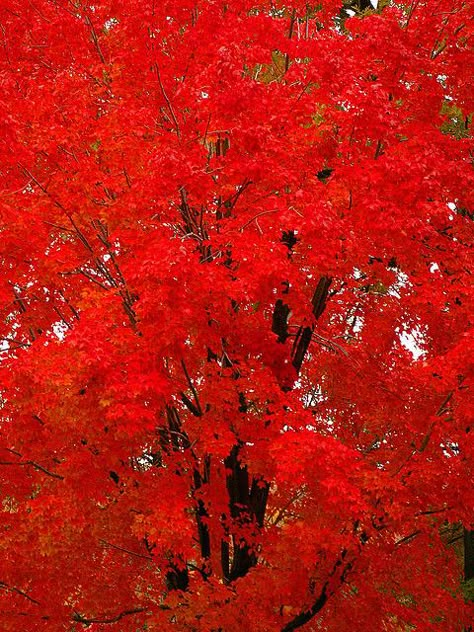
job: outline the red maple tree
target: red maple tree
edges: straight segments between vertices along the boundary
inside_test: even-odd
[[[463,0],[274,2],[204,0],[2,0],[0,10],[1,135],[0,140],[0,273],[2,401],[0,444],[0,626],[4,631],[160,630],[205,631],[379,630],[462,631],[474,613],[461,594],[462,565],[442,534],[448,524],[462,524],[466,530],[466,580],[471,575],[473,514],[473,202],[472,85],[473,3]]]

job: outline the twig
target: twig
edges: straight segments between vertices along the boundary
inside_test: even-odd
[[[9,337],[0,337],[0,341],[4,341],[9,343],[9,345],[14,344],[18,348],[27,348],[31,346],[31,343],[25,343]]]
[[[419,3],[419,0],[413,0],[410,7],[409,12],[405,26],[405,30],[407,30],[413,14]]]
[[[427,433],[423,439],[418,450],[419,454],[420,453],[424,452],[428,444],[435,426],[435,422],[432,422],[429,429]],[[453,391],[450,391],[445,398],[443,402],[436,413],[436,416],[439,417],[443,415],[447,411],[446,407],[453,395]]]
[[[115,623],[119,621],[124,617],[144,612],[146,609],[142,607],[126,610],[113,617],[107,618],[87,618],[76,612],[72,615],[72,620],[76,622],[81,623],[87,626],[94,624],[110,624]]]
[[[62,322],[66,325],[67,329],[72,330],[73,328],[72,326],[63,315],[59,309],[55,306],[53,304],[53,309],[57,314]]]
[[[46,17],[31,1],[32,0],[28,0],[28,3],[33,9],[42,19],[48,23],[51,23],[51,20]]]
[[[230,209],[234,208],[239,198],[242,194],[252,183],[252,181],[250,180],[245,179],[244,181],[232,198],[231,197],[228,201],[230,205]]]
[[[75,233],[75,231],[66,227],[54,223],[46,220],[43,220],[43,223],[51,226],[65,232]]]
[[[189,562],[187,562],[187,568],[199,572],[205,581],[209,581],[208,575],[207,575],[205,570]]]
[[[98,37],[94,27],[89,17],[90,16],[85,16],[85,20],[86,24],[90,27],[91,37],[97,52],[102,63],[105,64],[107,63],[105,59],[99,44]]]
[[[93,252],[92,248],[88,241],[75,222],[72,216],[66,209],[59,200],[55,199],[48,191],[36,178],[26,167],[19,162],[18,165],[25,175],[27,175],[52,202],[56,206],[62,210],[66,215],[71,223],[77,235],[83,244],[89,252]]]
[[[96,284],[103,289],[107,290],[107,291],[111,289],[111,287],[106,285],[100,281],[95,278],[94,276],[82,269],[76,272],[76,273],[84,275],[87,278]]]
[[[284,506],[277,511],[275,518],[273,516],[269,517],[268,521],[272,526],[276,526],[282,519],[286,517],[288,508],[299,500],[304,496],[305,490],[301,489],[296,492]]]
[[[16,587],[8,585],[8,584],[0,580],[0,588],[2,588],[8,591],[14,592],[22,596],[31,602],[37,605],[40,605],[40,602],[30,596],[22,590]]]
[[[355,560],[346,562],[347,550],[344,549],[333,567],[316,600],[307,610],[303,610],[281,628],[281,632],[291,632],[303,626],[316,616],[320,612],[327,602],[337,591],[345,583],[347,574],[351,571]],[[343,568],[339,575],[339,581],[336,587],[330,588],[330,580],[338,571],[342,566]]]
[[[0,461],[0,465],[7,466],[11,465],[15,466],[31,466],[49,476],[56,479],[60,480],[64,480],[63,476],[56,473],[48,470],[39,464],[33,461],[29,460],[27,461],[22,461],[18,462],[12,461]]]
[[[184,375],[185,375],[194,398],[194,400],[196,403],[196,407],[200,416],[202,415],[202,411],[201,404],[199,401],[199,398],[195,387],[190,377],[187,369],[185,363],[184,365],[184,360],[181,360],[181,366],[183,367]]]
[[[296,9],[293,9],[290,22],[289,36],[288,36],[290,40],[292,39],[293,31],[296,18]],[[287,72],[289,67],[290,58],[288,53],[286,53],[285,58],[285,72]]]
[[[179,139],[181,138],[180,128],[170,100],[166,93],[162,82],[158,64],[156,62],[154,64],[157,76],[161,91],[166,102],[170,113],[176,128],[176,133]]]
[[[439,509],[423,511],[417,513],[416,515],[431,515],[441,513],[445,511],[450,510],[451,509],[450,505]]]
[[[410,540],[420,534],[422,532],[419,530],[416,531],[408,535],[403,537],[395,542],[396,547],[397,546],[409,541]]]
[[[153,557],[149,555],[140,554],[119,546],[111,543],[103,539],[99,539],[100,542],[107,547],[109,547],[123,552],[133,556],[136,557],[145,559],[149,560],[153,560]]]
[[[264,215],[277,212],[280,210],[278,209],[273,209],[271,210],[263,211],[259,213],[246,222],[245,224],[241,226],[240,231],[241,232],[250,224],[261,216]]]

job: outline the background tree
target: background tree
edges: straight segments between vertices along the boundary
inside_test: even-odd
[[[472,620],[472,606],[461,596],[462,566],[440,531],[441,525],[459,523],[473,530],[472,335],[472,233],[474,180],[472,166],[472,4],[464,1],[351,3],[352,18],[333,0],[311,6],[303,2],[115,1],[4,0],[0,9],[1,101],[0,285],[3,399],[0,449],[1,536],[1,626],[3,630],[282,630],[460,630]]]

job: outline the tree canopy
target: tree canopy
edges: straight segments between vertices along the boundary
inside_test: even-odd
[[[472,129],[473,3],[463,0],[274,2],[203,0],[3,0],[0,9],[0,298],[1,316],[0,529],[0,628],[7,631],[160,631],[253,632],[403,630],[459,632],[473,620],[473,607],[462,593],[463,565],[442,531],[462,524],[467,544],[474,526],[473,451],[473,255],[474,186]]]

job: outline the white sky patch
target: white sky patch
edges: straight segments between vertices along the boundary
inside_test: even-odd
[[[356,334],[361,332],[364,324],[364,320],[362,316],[357,315],[353,318],[352,325],[352,334]]]
[[[117,25],[120,22],[115,18],[111,18],[107,20],[104,25],[104,28],[106,31],[110,31],[113,27]]]
[[[425,355],[426,353],[422,346],[425,341],[423,334],[419,329],[415,328],[409,331],[403,331],[399,334],[399,338],[401,343],[404,348],[411,352],[414,360],[417,360]]]
[[[393,284],[389,286],[388,290],[388,294],[396,298],[401,298],[401,289],[410,285],[409,278],[405,273],[400,270],[396,270],[396,280]]]
[[[59,340],[64,340],[66,332],[67,332],[68,328],[65,324],[65,323],[61,321],[56,321],[52,326],[52,330]]]

